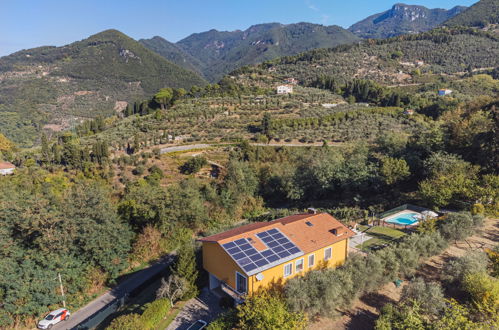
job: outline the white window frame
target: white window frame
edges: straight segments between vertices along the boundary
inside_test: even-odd
[[[324,252],[324,260],[328,260],[332,259],[332,247],[329,247],[325,249]],[[327,255],[327,251],[329,251],[330,256],[328,258]]]
[[[247,294],[248,292],[248,278],[244,275],[236,271],[235,274],[235,291],[240,294]],[[244,278],[245,278],[246,282],[246,292],[242,292],[238,291],[238,275],[239,275]]]
[[[308,267],[310,268],[314,266],[315,266],[315,254],[310,254],[308,257]],[[314,262],[310,263],[310,262],[312,256],[312,261]]]
[[[295,272],[297,273],[299,272],[303,272],[305,268],[304,265],[304,258],[300,258],[295,261]],[[298,270],[298,263],[301,259],[301,270]]]
[[[292,263],[285,264],[283,268],[283,271],[284,277],[288,277],[292,275],[293,273],[293,263],[291,262]],[[290,266],[291,270],[290,268],[290,273],[288,274],[286,274],[286,267],[289,266]]]

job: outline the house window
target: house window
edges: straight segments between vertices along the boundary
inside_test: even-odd
[[[284,277],[290,276],[292,273],[292,269],[293,265],[294,264],[290,263],[284,266]]]
[[[238,272],[236,272],[236,291],[239,293],[244,294],[242,293],[247,293],[247,278]]]
[[[324,260],[328,260],[331,259],[332,255],[332,248],[330,247],[324,250]]]
[[[295,266],[295,270],[296,272],[300,272],[303,271],[304,267],[304,259],[302,258],[303,259],[298,259],[296,262]]]
[[[312,254],[308,256],[308,267],[313,267],[315,264],[315,254]]]

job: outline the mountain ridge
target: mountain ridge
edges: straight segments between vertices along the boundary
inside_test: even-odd
[[[457,26],[484,27],[490,24],[499,24],[499,0],[480,0],[469,8],[458,15],[451,18],[444,23],[444,25],[449,26]]]
[[[241,66],[254,64],[282,56],[293,55],[315,48],[327,48],[342,44],[355,42],[360,39],[348,31],[338,26],[326,26],[303,22],[287,24],[273,22],[253,25],[245,30],[223,31],[212,29],[204,32],[194,33],[174,44],[185,55],[179,56],[185,58],[192,57],[197,59],[198,63],[192,64],[209,80],[215,82],[224,75]],[[169,54],[171,46],[165,43],[165,49],[153,48],[155,46],[151,39],[141,39],[142,43],[158,53],[164,53],[170,59],[174,58]],[[179,65],[182,63],[174,62]]]
[[[438,26],[450,18],[464,11],[468,7],[460,6],[456,6],[448,10],[438,8],[432,9],[418,5],[407,5],[403,3],[396,3],[389,10],[372,15],[350,26],[348,30],[360,37],[365,38],[381,39],[395,36],[403,34],[425,32]]]

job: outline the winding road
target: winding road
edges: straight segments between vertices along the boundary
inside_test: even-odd
[[[157,263],[147,268],[138,271],[112,289],[103,294],[89,303],[85,306],[78,310],[73,312],[69,320],[61,322],[53,327],[52,330],[57,330],[76,329],[78,325],[90,317],[98,313],[111,302],[116,299],[122,298],[136,289],[145,282],[151,278],[157,275],[168,267],[171,263],[173,259],[173,255],[168,255]]]

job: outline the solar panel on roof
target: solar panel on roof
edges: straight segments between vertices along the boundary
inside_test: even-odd
[[[270,230],[255,234],[269,249],[262,251],[256,250],[250,243],[248,239],[244,238],[233,241],[222,245],[231,256],[248,275],[251,275],[268,268],[275,264],[278,264],[292,259],[303,254],[301,250],[280,231],[274,228]]]
[[[243,269],[247,272],[249,272],[257,268],[257,267],[254,263],[250,263],[252,264],[249,264],[245,266],[243,266]]]
[[[270,250],[266,250],[261,252],[263,256],[267,257],[273,254],[274,253]]]
[[[277,253],[279,257],[284,258],[292,254],[286,251],[281,251],[283,252],[279,252]]]
[[[280,259],[277,255],[273,254],[275,255],[272,255],[268,257],[267,258],[268,261],[273,262],[274,262]]]
[[[237,253],[232,255],[234,258],[234,259],[238,260],[243,258],[247,256],[244,253],[240,252],[241,253]]]
[[[256,261],[255,264],[260,267],[264,266],[268,264],[269,264],[269,260],[268,262],[266,259],[263,259]]]
[[[252,262],[249,258],[245,257],[246,258],[243,258],[239,260],[238,259],[238,263],[242,266],[246,265],[250,263],[252,263]]]
[[[223,247],[227,249],[232,248],[236,246],[233,242],[228,242],[230,243],[223,244]]]

